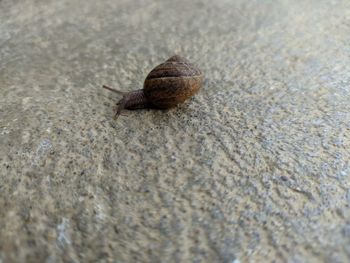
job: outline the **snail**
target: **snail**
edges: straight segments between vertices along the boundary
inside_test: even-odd
[[[144,82],[143,89],[126,92],[120,91],[103,85],[104,88],[123,96],[121,100],[117,103],[118,106],[116,111],[115,118],[119,116],[123,109],[134,110],[136,109],[149,108],[168,109],[174,107],[188,99],[198,92],[202,84],[203,79],[203,75],[199,69],[185,59],[175,54],[163,63],[155,67],[147,76]]]

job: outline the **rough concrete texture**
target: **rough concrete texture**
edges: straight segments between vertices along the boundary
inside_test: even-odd
[[[216,1],[158,0],[81,1],[1,0],[0,8],[0,262],[299,262],[349,262],[350,258],[350,85],[350,1],[306,1],[262,1],[258,0]],[[145,110],[128,112],[116,121],[112,119],[114,106],[119,96],[100,88],[103,83],[126,90],[141,88],[148,71],[175,53],[180,54],[195,62],[205,74],[206,80],[200,93],[188,102],[170,111]]]

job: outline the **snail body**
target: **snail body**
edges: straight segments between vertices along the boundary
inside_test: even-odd
[[[197,93],[202,85],[203,75],[199,69],[180,56],[176,55],[170,58],[163,63],[155,67],[147,76],[144,83],[143,89],[127,92],[123,92],[104,86],[102,87],[123,95],[123,97],[118,103],[118,107],[116,113],[116,117],[120,114],[123,109],[127,109],[132,110],[136,109],[149,108],[168,109],[174,107],[188,99]]]

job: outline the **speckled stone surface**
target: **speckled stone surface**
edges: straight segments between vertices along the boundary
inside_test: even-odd
[[[109,1],[0,0],[0,262],[235,262],[350,262],[350,1],[296,0],[262,1],[258,0],[216,1],[129,0]],[[117,121],[113,121],[113,108],[119,96],[100,88],[104,83],[126,91],[142,87],[144,78],[151,69],[175,53],[182,55],[197,64],[205,74],[206,78],[201,92],[188,102],[170,111],[143,110],[124,113]]]

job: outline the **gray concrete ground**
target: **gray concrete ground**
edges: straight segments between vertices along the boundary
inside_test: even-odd
[[[350,46],[350,1],[295,0],[262,1],[258,0],[216,1],[129,0],[109,1],[0,0],[0,262],[320,262],[350,262]],[[127,113],[116,121],[112,119],[114,106],[119,97],[100,88],[104,83],[126,91],[142,87],[144,78],[151,69],[175,53],[182,55],[195,62],[205,74],[205,83],[200,93],[188,102],[170,111],[142,110]]]

